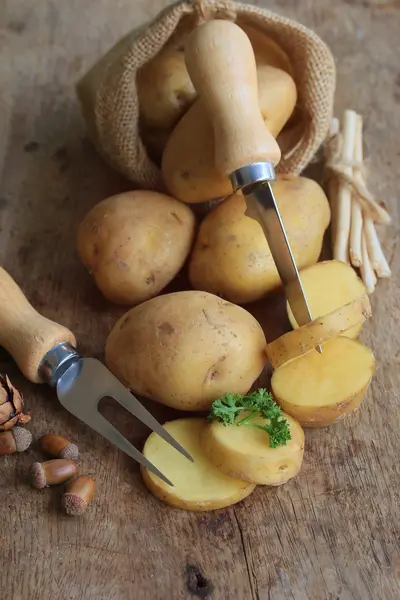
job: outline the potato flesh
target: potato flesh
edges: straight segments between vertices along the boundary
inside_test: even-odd
[[[301,271],[300,276],[311,311],[314,320],[323,315],[324,316],[345,305],[360,296],[366,293],[366,289],[363,283],[352,267],[342,262],[335,260],[319,262],[318,263]],[[362,328],[362,323],[353,327],[342,335],[353,339],[358,337]],[[293,329],[298,327],[289,305],[287,305],[288,316]]]
[[[290,416],[284,415],[290,426],[291,438],[285,445],[271,448],[269,444],[269,435],[264,431],[248,425],[236,426],[224,426],[220,421],[214,421],[207,426],[202,433],[201,440],[202,446],[206,454],[214,465],[232,477],[237,477],[251,483],[275,486],[286,482],[297,474],[301,468],[304,450],[304,433],[300,425]],[[266,421],[261,417],[256,417],[251,422],[260,425],[265,425]],[[244,417],[245,413],[240,418]]]
[[[143,455],[163,473],[173,484],[172,488],[162,480],[142,466],[141,470],[145,484],[154,495],[169,505],[179,508],[190,510],[211,510],[225,507],[238,502],[248,496],[256,488],[253,484],[230,477],[214,466],[204,453],[200,443],[200,436],[208,424],[207,420],[202,418],[192,419],[180,419],[166,423],[164,427],[190,454],[194,458],[194,463],[190,462],[156,434],[152,433],[147,440],[143,449]]]
[[[357,408],[372,378],[375,363],[373,354],[369,348],[354,340],[341,336],[324,343],[322,355],[315,350],[282,366],[274,372],[271,383],[273,395],[284,411],[298,420],[302,425],[311,426],[317,426],[328,425],[347,413]]]

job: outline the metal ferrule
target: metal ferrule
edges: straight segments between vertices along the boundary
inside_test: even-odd
[[[43,358],[39,367],[39,373],[42,379],[48,383],[52,387],[56,387],[58,381],[70,366],[81,358],[76,349],[69,342],[61,342],[52,348]]]
[[[273,163],[269,162],[256,162],[244,166],[233,172],[230,176],[230,180],[235,191],[245,188],[259,182],[276,180],[276,175]]]

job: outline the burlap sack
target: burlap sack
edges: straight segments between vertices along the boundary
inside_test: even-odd
[[[108,52],[78,83],[77,92],[90,135],[99,151],[108,163],[139,187],[160,191],[164,190],[160,169],[149,157],[139,134],[139,108],[136,83],[136,73],[146,62],[153,58],[170,38],[195,27],[197,23],[210,19],[217,18],[246,22],[264,31],[280,45],[290,58],[298,91],[298,108],[302,123],[300,139],[291,140],[292,148],[283,155],[276,171],[298,174],[307,166],[327,134],[332,115],[336,75],[334,61],[329,49],[315,33],[298,23],[259,7],[229,0],[193,0],[174,3],[159,14],[153,21],[130,33]]]

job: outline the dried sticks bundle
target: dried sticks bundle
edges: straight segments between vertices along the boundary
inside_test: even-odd
[[[391,271],[382,249],[375,226],[377,224],[388,224],[391,220],[389,213],[374,197],[366,186],[363,152],[363,118],[352,110],[345,110],[341,123],[337,118],[332,119],[329,138],[325,146],[325,164],[327,188],[332,214],[332,244],[333,258],[350,264],[354,267],[360,268],[361,276],[369,294],[374,291],[378,278],[390,277]]]

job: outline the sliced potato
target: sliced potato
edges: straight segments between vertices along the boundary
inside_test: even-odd
[[[321,355],[315,349],[307,354],[285,364],[273,373],[271,384],[274,397],[281,407],[283,411],[299,421],[304,427],[316,427],[330,425],[345,415],[357,409],[366,392],[374,372],[375,364],[374,356],[371,350],[359,342],[340,335],[325,344]]]
[[[311,311],[314,320],[321,316],[327,315],[336,309],[343,306],[362,295],[367,293],[365,286],[352,267],[345,263],[335,260],[330,260],[318,263],[301,270],[300,276]],[[360,333],[363,325],[359,324],[344,333],[345,337],[357,338]],[[297,328],[298,326],[289,305],[287,304],[288,317],[293,328]]]
[[[346,305],[299,328],[293,330],[283,335],[268,345],[267,351],[269,360],[274,368],[276,369],[290,361],[306,354],[316,348],[317,345],[322,345],[331,339],[362,323],[371,316],[371,307],[368,294],[354,300]]]
[[[145,468],[141,467],[142,477],[147,487],[154,495],[167,504],[174,507],[188,510],[201,511],[219,509],[236,503],[247,497],[254,490],[255,485],[229,476],[213,465],[204,453],[200,443],[201,434],[208,425],[208,420],[201,418],[185,418],[169,422],[164,425],[165,429],[187,450],[194,459],[193,463],[184,457],[154,432],[149,436],[143,448],[143,455],[153,464],[172,482],[174,487],[171,487],[158,477]]]
[[[304,449],[304,433],[298,422],[288,415],[284,415],[289,423],[291,438],[285,445],[274,448],[270,447],[268,434],[264,431],[249,425],[235,426],[226,426],[218,421],[213,421],[206,426],[202,432],[201,443],[205,453],[215,466],[228,475],[251,483],[275,486],[285,483],[299,472],[302,464]],[[265,425],[265,419],[256,416],[251,422],[260,425]],[[245,414],[239,418],[244,418]]]

